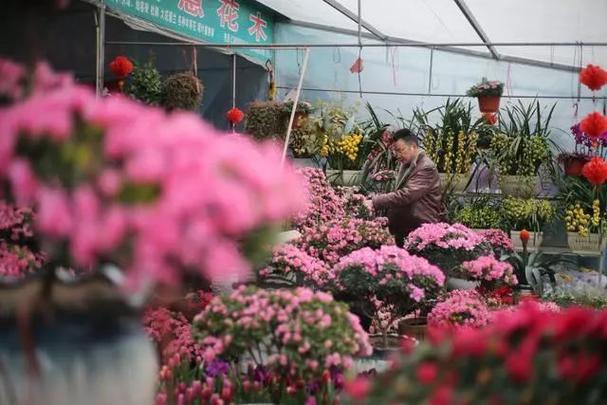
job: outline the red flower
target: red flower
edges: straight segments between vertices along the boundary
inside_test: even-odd
[[[367,396],[371,388],[371,383],[366,377],[360,376],[345,385],[345,390],[353,399],[358,400],[364,400]]]
[[[245,115],[240,109],[236,108],[232,108],[226,113],[226,117],[230,123],[235,124],[239,124],[243,120]]]
[[[433,383],[436,379],[438,375],[438,368],[435,363],[431,362],[423,362],[416,368],[416,377],[421,383],[425,385],[429,385]]]
[[[133,64],[127,57],[123,56],[118,56],[109,64],[110,68],[115,76],[121,79],[126,77],[132,72],[133,68]]]
[[[497,114],[493,113],[482,113],[483,117],[486,122],[491,125],[495,125],[497,122]]]
[[[580,82],[586,86],[591,90],[594,91],[598,90],[606,84],[607,84],[607,71],[596,65],[588,64],[586,68],[581,69],[579,74],[579,78]]]
[[[508,357],[505,364],[508,373],[513,380],[523,383],[528,381],[532,377],[533,367],[532,358],[525,355],[522,352],[514,351]]]
[[[582,170],[582,175],[591,183],[597,186],[604,184],[607,179],[607,162],[603,159],[599,157],[593,157],[591,161],[585,164]]]
[[[530,237],[530,232],[525,229],[524,229],[520,232],[519,236],[524,247],[526,247]]]
[[[607,131],[607,117],[598,112],[594,112],[587,115],[580,123],[580,130],[584,133],[590,137],[594,138],[598,137]]]

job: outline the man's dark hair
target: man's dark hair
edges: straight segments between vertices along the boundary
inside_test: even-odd
[[[393,137],[394,141],[401,140],[408,144],[412,144],[419,145],[419,143],[416,135],[412,133],[409,129],[404,128],[397,131],[393,134]]]

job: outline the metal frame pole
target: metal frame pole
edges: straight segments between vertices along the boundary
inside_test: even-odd
[[[105,48],[105,21],[106,9],[104,4],[99,4],[96,13],[97,18],[96,37],[96,93],[97,97],[101,97],[103,91],[104,83]]]
[[[294,100],[293,101],[293,105],[289,120],[287,131],[283,148],[281,159],[281,170],[284,166],[285,161],[291,133],[295,115],[301,92],[303,83],[303,79],[306,71],[309,57],[309,48],[306,48],[303,61],[302,68]]]
[[[232,108],[236,108],[236,82],[237,58],[235,52],[232,56]]]

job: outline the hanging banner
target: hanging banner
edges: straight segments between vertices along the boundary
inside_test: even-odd
[[[270,44],[273,40],[273,21],[271,16],[256,5],[253,1],[239,0],[104,0],[106,5],[118,12],[144,20],[160,27],[189,38],[210,43],[253,44]],[[242,48],[237,51],[263,63],[271,57],[271,51],[267,49],[246,49]]]

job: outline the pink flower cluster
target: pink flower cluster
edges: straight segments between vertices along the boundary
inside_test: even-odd
[[[256,143],[244,137],[221,134],[193,114],[175,113],[170,115],[119,96],[99,100],[86,88],[74,85],[49,89],[0,111],[0,183],[6,180],[15,201],[33,205],[39,214],[35,224],[41,237],[60,246],[67,242],[72,265],[78,268],[96,267],[106,260],[114,262],[128,272],[131,282],[144,281],[175,282],[183,269],[190,269],[210,279],[221,279],[241,275],[250,269],[240,250],[240,244],[255,233],[297,213],[305,202],[300,181],[290,168],[279,170],[280,152],[274,145]]]
[[[368,248],[363,248],[352,253],[344,257],[335,265],[334,270],[337,276],[346,269],[352,267],[357,267],[361,268],[374,277],[381,275],[383,279],[378,281],[380,285],[385,284],[394,277],[401,278],[406,278],[412,280],[421,277],[427,279],[423,282],[417,282],[422,285],[428,283],[432,283],[439,286],[443,286],[445,281],[445,276],[439,268],[429,263],[426,259],[411,255],[406,250],[393,246],[381,246],[379,250],[375,250]],[[411,283],[411,295],[413,300],[417,302],[424,298],[424,290]],[[393,266],[399,271],[393,274],[392,272],[386,273],[385,268],[388,266]]]
[[[0,278],[5,277],[19,279],[41,267],[45,259],[45,255],[39,252],[32,251],[30,246],[33,236],[33,232],[30,222],[33,215],[30,209],[24,208],[18,208],[5,202],[0,199]]]
[[[405,248],[419,251],[433,247],[450,250],[450,249],[471,251],[480,247],[483,242],[483,238],[475,232],[461,224],[433,223],[427,223],[410,233],[405,242]]]
[[[73,84],[73,79],[71,75],[54,72],[46,62],[38,62],[30,76],[23,66],[8,59],[0,58],[0,97],[4,97],[12,101],[18,100],[22,98],[26,95],[26,91],[33,94],[38,93],[42,93],[57,88],[68,86]]]
[[[382,170],[377,172],[372,175],[372,180],[376,182],[387,182],[395,179],[396,175],[395,171],[393,170]]]
[[[509,235],[503,231],[499,229],[488,229],[480,232],[481,237],[483,237],[486,243],[490,245],[494,251],[510,252],[514,252],[514,247],[511,239]]]
[[[334,265],[344,256],[356,250],[366,247],[376,248],[393,243],[393,239],[386,228],[386,218],[379,218],[372,220],[366,220],[348,217],[325,222],[313,227],[303,227],[302,236],[294,243],[311,256],[322,260],[329,265]]]
[[[472,279],[477,280],[491,282],[502,282],[508,285],[513,286],[518,284],[518,281],[513,272],[513,268],[509,263],[499,261],[492,255],[490,256],[482,256],[472,261],[467,261],[462,264],[462,269],[465,275]]]
[[[295,246],[290,244],[285,244],[277,247],[273,250],[271,263],[259,272],[259,277],[264,278],[276,274],[288,276],[294,276],[297,285],[306,285],[313,288],[322,287],[332,280],[334,276],[331,270],[320,260],[312,257],[302,250]]]
[[[298,228],[311,227],[334,219],[343,217],[345,213],[342,199],[330,185],[324,173],[320,169],[312,168],[302,168],[297,171],[305,178],[306,184],[305,188],[308,198],[308,205],[298,213],[294,219],[294,223]]]
[[[298,288],[294,290],[259,290],[242,286],[227,297],[218,297],[200,314],[194,320],[196,335],[205,349],[203,360],[210,361],[220,356],[233,357],[242,357],[246,352],[257,365],[263,365],[270,369],[283,371],[284,376],[297,375],[309,381],[319,379],[325,370],[333,366],[347,368],[352,365],[352,355],[369,355],[372,350],[366,334],[362,328],[357,317],[349,313],[345,304],[334,302],[331,295],[321,292],[315,292],[306,288]],[[265,353],[257,352],[258,347],[264,347]]]
[[[452,326],[481,327],[487,325],[491,318],[488,308],[479,295],[475,291],[455,290],[449,294],[445,300],[437,304],[432,310],[428,316],[428,324],[434,326]]]

